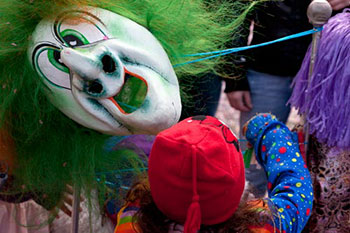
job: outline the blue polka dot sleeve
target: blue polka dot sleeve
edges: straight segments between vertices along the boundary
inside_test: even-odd
[[[298,147],[298,142],[293,141],[292,133],[284,124],[280,122],[273,116],[269,114],[262,114],[253,118],[249,123],[247,127],[246,136],[248,140],[254,147],[257,159],[266,171],[268,179],[268,194],[273,207],[278,214],[274,218],[275,225],[282,227],[282,232],[301,232],[308,220],[312,209],[313,193],[311,178]]]

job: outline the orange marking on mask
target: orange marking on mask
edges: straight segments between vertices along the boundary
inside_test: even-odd
[[[146,84],[146,85],[148,89],[148,85],[145,79],[139,75],[136,74],[129,71],[124,67],[124,70],[125,74],[128,74],[137,78],[141,80]],[[126,115],[130,114],[131,113],[126,113],[120,106],[117,102],[113,97],[109,97],[111,98],[107,98],[112,101],[115,106],[119,109],[119,111]]]

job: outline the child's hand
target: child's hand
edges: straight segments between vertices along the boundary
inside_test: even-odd
[[[245,137],[246,136],[247,128],[249,121],[247,121],[243,126],[242,131],[242,135]]]
[[[246,135],[248,125],[250,121],[250,120],[248,121],[243,125],[242,132],[243,137],[247,136]],[[253,149],[253,146],[248,140],[247,145],[247,149]],[[252,120],[254,117],[251,119]]]
[[[261,137],[264,130],[267,127],[271,124],[278,122],[278,121],[274,115],[267,113],[262,113],[257,115],[252,118],[244,125],[243,130],[243,134],[251,144],[254,148],[255,142]]]

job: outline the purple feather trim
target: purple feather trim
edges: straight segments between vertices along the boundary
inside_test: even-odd
[[[325,143],[331,147],[335,146],[344,149],[350,149],[350,10],[346,10],[331,18],[324,27],[319,44],[314,70],[308,87],[308,75],[310,60],[310,47],[299,71],[293,82],[294,89],[291,97],[289,103],[297,108],[300,114],[307,114],[307,120],[310,125],[310,134],[313,134],[320,142]]]

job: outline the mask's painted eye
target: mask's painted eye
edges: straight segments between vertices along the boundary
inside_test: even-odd
[[[51,64],[55,66],[58,69],[66,73],[69,73],[69,69],[65,66],[63,62],[61,61],[60,52],[59,50],[48,50],[48,58]]]
[[[61,31],[61,35],[64,41],[69,47],[73,47],[85,45],[90,43],[82,34],[77,31],[69,29],[67,29],[62,32]]]
[[[60,49],[49,44],[38,44],[33,51],[32,57],[34,66],[39,75],[51,85],[62,88],[68,89],[72,88],[70,86],[69,70],[62,62],[60,56]]]

